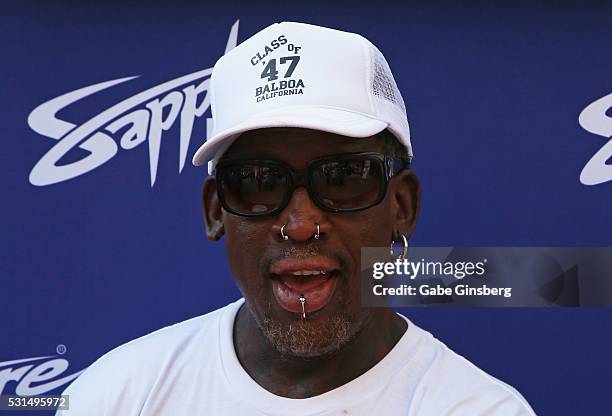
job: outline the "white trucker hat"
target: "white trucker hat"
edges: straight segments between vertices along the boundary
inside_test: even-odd
[[[387,129],[407,148],[408,154],[412,156],[409,127],[404,102],[388,65],[381,52],[370,42],[360,35],[302,23],[282,22],[267,27],[222,56],[215,65],[211,77],[210,91],[213,122],[212,134],[193,156],[193,165],[200,166],[209,161],[209,172],[213,173],[215,164],[238,136],[246,131],[274,127],[296,127],[323,131],[356,138],[369,137]]]

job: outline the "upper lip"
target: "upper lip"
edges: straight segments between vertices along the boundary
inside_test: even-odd
[[[308,270],[319,271],[327,273],[339,269],[338,263],[328,257],[318,255],[305,258],[294,258],[288,257],[273,263],[270,269],[270,272],[275,275],[284,275],[299,271]]]

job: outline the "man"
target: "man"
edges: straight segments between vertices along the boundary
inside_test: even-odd
[[[395,241],[406,244],[415,228],[420,196],[419,180],[409,168],[412,152],[404,103],[384,57],[369,41],[357,35],[299,23],[279,23],[264,29],[217,61],[211,80],[211,100],[214,122],[213,136],[194,155],[195,166],[208,162],[211,175],[204,184],[203,201],[207,237],[213,241],[225,237],[231,271],[244,298],[219,310],[161,330],[117,348],[98,360],[68,390],[71,408],[65,415],[345,415],[533,415],[531,408],[516,391],[473,366],[423,330],[388,308],[363,308],[361,301],[360,247],[387,246]]]

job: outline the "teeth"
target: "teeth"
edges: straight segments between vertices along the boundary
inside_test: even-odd
[[[326,271],[310,270],[300,270],[292,272],[292,275],[299,276],[311,276],[326,275]]]

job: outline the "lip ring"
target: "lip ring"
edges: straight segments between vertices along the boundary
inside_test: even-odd
[[[311,316],[328,306],[336,291],[337,281],[337,277],[329,277],[319,284],[306,290],[299,288],[294,288],[287,285],[281,280],[275,279],[272,284],[274,297],[281,308],[290,313],[302,315],[302,306],[299,300],[300,296],[309,297],[308,292],[312,292],[315,300],[306,303],[304,312]]]

